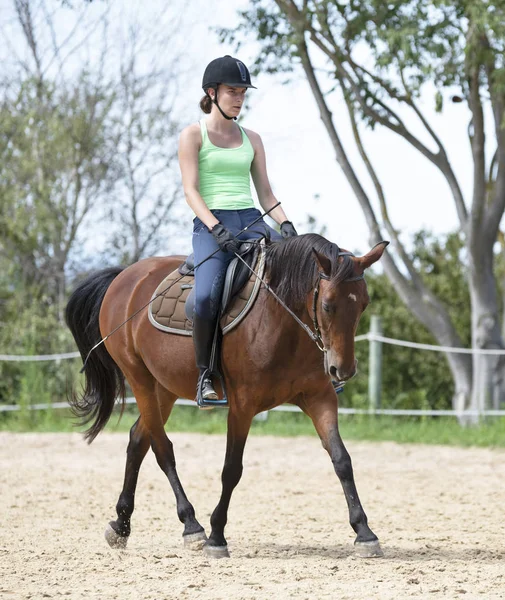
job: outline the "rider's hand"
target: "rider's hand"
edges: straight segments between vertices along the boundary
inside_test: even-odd
[[[220,249],[225,252],[237,253],[239,252],[240,244],[239,240],[236,239],[229,229],[220,223],[218,223],[212,227],[211,232],[217,243]]]
[[[280,226],[280,232],[283,238],[287,238],[296,236],[298,235],[291,221],[284,221]]]

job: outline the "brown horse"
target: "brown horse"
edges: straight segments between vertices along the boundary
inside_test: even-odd
[[[184,525],[183,539],[187,546],[204,550],[211,557],[229,556],[224,532],[231,495],[241,476],[243,451],[254,415],[285,403],[296,404],[311,418],[341,482],[349,508],[350,524],[356,533],[355,548],[360,557],[381,555],[378,539],[370,529],[355,486],[351,461],[338,430],[338,398],[331,381],[346,381],[356,374],[354,339],[360,316],[370,300],[362,273],[380,258],[388,242],[380,242],[366,255],[358,257],[340,251],[336,245],[315,234],[306,234],[270,244],[267,248],[265,276],[271,288],[306,325],[320,330],[322,352],[291,314],[263,286],[248,317],[222,340],[222,362],[229,403],[227,445],[222,477],[221,497],[211,517],[211,532],[208,539],[182,486],[176,470],[173,446],[165,431],[164,426],[178,397],[194,398],[198,375],[191,338],[160,332],[150,324],[146,310],[141,311],[92,352],[85,366],[86,385],[83,395],[71,400],[75,412],[86,422],[94,421],[85,434],[90,443],[108,422],[117,396],[124,398],[124,377],[129,382],[136,399],[140,415],[130,432],[123,489],[117,504],[117,520],[109,523],[106,540],[112,547],[124,547],[128,538],[139,469],[150,446],[175,493],[178,517]],[[125,269],[108,269],[94,274],[76,288],[68,303],[66,318],[83,358],[95,344],[148,302],[159,283],[184,260],[181,256],[145,259]]]

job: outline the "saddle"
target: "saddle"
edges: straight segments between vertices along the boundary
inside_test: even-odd
[[[153,326],[162,331],[175,334],[191,336],[193,327],[192,320],[194,300],[194,256],[192,253],[180,266],[166,277],[158,286],[153,295],[148,311],[148,317]],[[235,257],[230,263],[226,273],[221,304],[220,323],[223,335],[227,334],[241,322],[251,309],[260,289],[261,281],[245,266],[241,260]],[[265,242],[262,238],[259,244],[246,241],[240,245],[240,253],[245,262],[262,278],[264,273],[265,263]],[[176,282],[183,275],[182,279]]]

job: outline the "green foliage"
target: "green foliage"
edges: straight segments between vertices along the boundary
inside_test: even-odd
[[[339,420],[341,434],[344,440],[394,441],[400,443],[418,443],[463,446],[505,447],[505,418],[492,419],[472,428],[462,428],[455,418],[423,418],[385,417],[362,415],[351,416],[341,415]],[[166,426],[167,432],[191,432],[209,434],[226,434],[228,410],[201,411],[189,406],[176,406]],[[35,421],[29,423],[20,418],[19,414],[0,415],[0,430],[23,432],[28,431],[47,432],[51,431],[72,432],[78,431],[74,425],[70,413],[64,410],[40,411]],[[274,412],[269,412],[268,421],[253,421],[251,435],[302,436],[315,436],[316,433],[310,419],[301,413]],[[107,432],[122,432],[127,444],[127,433],[139,415],[134,407],[129,407],[119,422],[117,418],[119,413],[115,413],[106,428]]]
[[[0,353],[23,355],[52,354],[75,351],[75,345],[68,330],[60,322],[57,305],[46,306],[31,299],[27,295],[24,301],[22,295],[11,297],[0,312],[0,320],[3,325],[0,329]],[[78,368],[78,360],[71,359],[62,361],[18,362],[0,361],[0,404],[20,404],[23,409],[23,416],[30,420],[37,417],[30,413],[28,409],[32,404],[65,401],[67,392],[75,379]]]
[[[30,78],[23,81],[11,82],[9,88],[3,88],[3,102],[0,106],[0,194],[2,201],[0,221],[0,353],[24,355],[57,353],[76,350],[63,321],[63,312],[66,289],[66,270],[70,251],[75,240],[78,225],[89,207],[93,193],[106,184],[108,168],[104,161],[105,129],[99,115],[107,110],[105,97],[97,90],[90,96],[89,82],[84,77],[71,91],[40,83]],[[21,418],[30,421],[37,416],[28,411],[30,404],[64,400],[72,363],[41,362],[37,363],[0,361],[0,404],[19,402],[23,408]],[[93,118],[91,108],[96,111]]]
[[[31,78],[14,82],[2,89],[3,95],[0,111],[0,196],[3,200],[0,215],[0,251],[6,263],[8,279],[16,285],[30,289],[30,296],[48,304],[59,301],[64,293],[65,267],[80,224],[109,186],[112,163],[115,152],[115,141],[107,119],[114,97],[107,89],[106,81],[101,89],[94,86],[85,72],[73,87],[57,86]]]
[[[0,354],[29,355],[76,351],[75,344],[64,322],[65,305],[73,277],[113,261],[110,247],[129,262],[156,251],[165,234],[160,225],[170,221],[168,213],[177,198],[170,186],[177,187],[174,169],[177,164],[174,140],[179,129],[170,106],[177,94],[178,73],[175,61],[157,60],[151,50],[174,40],[163,19],[148,26],[135,22],[112,32],[106,7],[89,21],[83,10],[71,16],[69,8],[77,8],[77,2],[65,1],[54,7],[30,1],[11,3],[10,25],[4,33],[8,47],[17,49],[2,71],[0,89]],[[29,410],[32,404],[64,401],[78,370],[77,360],[33,362],[0,362],[0,404],[19,403],[23,409],[16,418],[30,423],[40,415]],[[88,250],[98,241],[110,248],[95,258]],[[108,238],[97,240],[97,231]],[[136,202],[128,202],[128,191]]]

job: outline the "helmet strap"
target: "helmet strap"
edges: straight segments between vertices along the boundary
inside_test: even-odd
[[[217,85],[214,89],[215,93],[215,97],[213,100],[212,98],[208,92],[207,88],[206,93],[212,101],[217,107],[220,112],[225,119],[230,120],[237,120],[237,117],[233,117],[226,115],[219,105],[218,103],[217,92]]]

